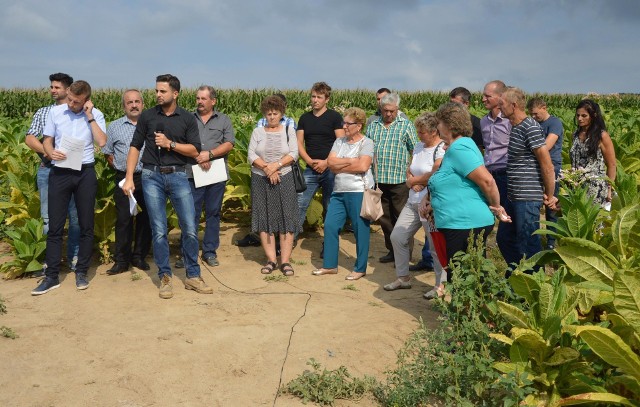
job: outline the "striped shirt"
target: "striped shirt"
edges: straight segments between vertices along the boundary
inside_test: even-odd
[[[125,115],[109,124],[107,131],[107,143],[102,149],[103,154],[109,155],[113,155],[113,163],[116,170],[126,172],[126,163],[131,141],[136,127]],[[142,168],[141,159],[144,149],[144,145],[140,152],[137,164],[135,168],[135,172],[141,172]]]
[[[384,125],[382,118],[372,122],[367,129],[366,136],[370,138],[374,141],[374,162],[377,166],[377,177],[376,182],[386,184],[400,184],[406,182],[406,171],[410,161],[411,156],[418,139],[416,129],[411,121],[398,116],[387,129]]]
[[[508,198],[513,201],[543,201],[543,185],[540,165],[533,151],[545,145],[545,137],[541,127],[537,122],[530,117],[528,117],[511,129],[508,148],[507,174]]]
[[[280,123],[286,126],[288,126],[294,129],[294,130],[298,130],[295,122],[294,119],[289,117],[285,115],[284,114],[280,120]],[[267,123],[267,119],[263,117],[258,120],[256,127],[265,127]]]

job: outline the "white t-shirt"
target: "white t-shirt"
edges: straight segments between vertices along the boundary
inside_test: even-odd
[[[418,142],[415,146],[413,153],[412,161],[410,167],[409,166],[411,173],[415,176],[421,176],[429,172],[431,172],[434,164],[434,151],[435,153],[435,160],[440,159],[444,156],[445,151],[443,142],[433,147],[425,147],[424,143]],[[425,187],[422,191],[417,192],[412,189],[409,192],[408,203],[419,203],[426,193],[429,190]]]
[[[336,174],[334,182],[334,192],[364,192],[364,180],[366,180],[368,188],[372,188],[374,184],[373,176],[370,167],[365,173],[357,174],[342,173]],[[359,156],[366,155],[373,157],[373,153],[374,145],[372,140],[366,137],[355,143],[349,144],[346,137],[335,139],[331,152],[335,152],[338,158],[355,158]]]

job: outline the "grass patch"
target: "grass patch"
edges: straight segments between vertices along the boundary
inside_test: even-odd
[[[0,329],[0,336],[11,339],[15,339],[19,337],[19,335],[14,332],[11,328],[5,326],[1,326]]]
[[[287,282],[289,279],[289,277],[282,274],[276,274],[274,275],[268,275],[263,278],[264,281],[269,282]]]
[[[299,376],[288,383],[280,389],[281,394],[290,394],[302,399],[302,403],[313,402],[322,405],[328,405],[333,406],[337,399],[356,401],[362,399],[365,394],[372,391],[377,386],[377,382],[374,378],[366,376],[363,378],[353,377],[348,371],[346,367],[342,366],[334,370],[329,370],[322,368],[321,364],[312,358],[307,363],[313,370],[306,370]]]
[[[5,314],[7,313],[7,309],[3,298],[0,295],[0,314]]]
[[[370,301],[369,300],[368,305],[375,307],[382,307],[383,305],[381,303],[372,301]]]
[[[346,290],[355,291],[359,291],[355,285],[353,284],[349,284],[345,286],[341,289]]]
[[[137,281],[142,279],[142,275],[136,272],[133,272],[131,275],[131,281]]]

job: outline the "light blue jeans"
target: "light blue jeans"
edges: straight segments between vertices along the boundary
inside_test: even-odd
[[[306,216],[307,210],[318,188],[322,188],[322,200],[324,215],[326,216],[331,195],[333,191],[335,174],[328,169],[321,173],[315,171],[310,167],[308,167],[304,170],[303,175],[307,185],[307,189],[303,192],[298,194],[298,205],[300,213],[300,230],[303,230],[303,227]]]
[[[169,260],[170,254],[169,250],[166,203],[169,198],[178,217],[179,224],[182,234],[182,242],[181,246],[187,278],[200,277],[200,267],[198,263],[198,256],[199,244],[196,231],[194,202],[186,172],[176,172],[168,174],[164,174],[146,169],[142,169],[142,176],[143,191],[152,233],[152,240],[154,260],[159,269],[158,274],[161,279],[165,275],[172,276]]]
[[[80,229],[75,201],[73,194],[70,201],[68,210],[69,224],[67,242],[67,259],[69,263],[78,255],[80,235]],[[51,169],[42,165],[38,168],[37,175],[37,185],[39,192],[41,206],[40,210],[44,225],[44,234],[48,234],[49,226],[48,199],[49,177]]]

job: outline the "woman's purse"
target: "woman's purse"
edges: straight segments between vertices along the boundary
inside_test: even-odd
[[[377,187],[377,183],[374,183],[374,189],[368,187],[365,177],[363,175],[364,191],[360,214],[361,217],[370,221],[377,221],[383,214],[381,199],[383,192]],[[374,172],[375,180],[377,180],[377,159],[374,163]]]
[[[303,175],[302,171],[299,166],[298,160],[293,160],[295,161],[291,164],[291,168],[293,176],[295,187],[296,192],[299,193],[304,192],[307,188],[306,182]],[[289,142],[289,137],[288,130],[289,126],[287,123],[285,130],[287,137],[287,145]]]

